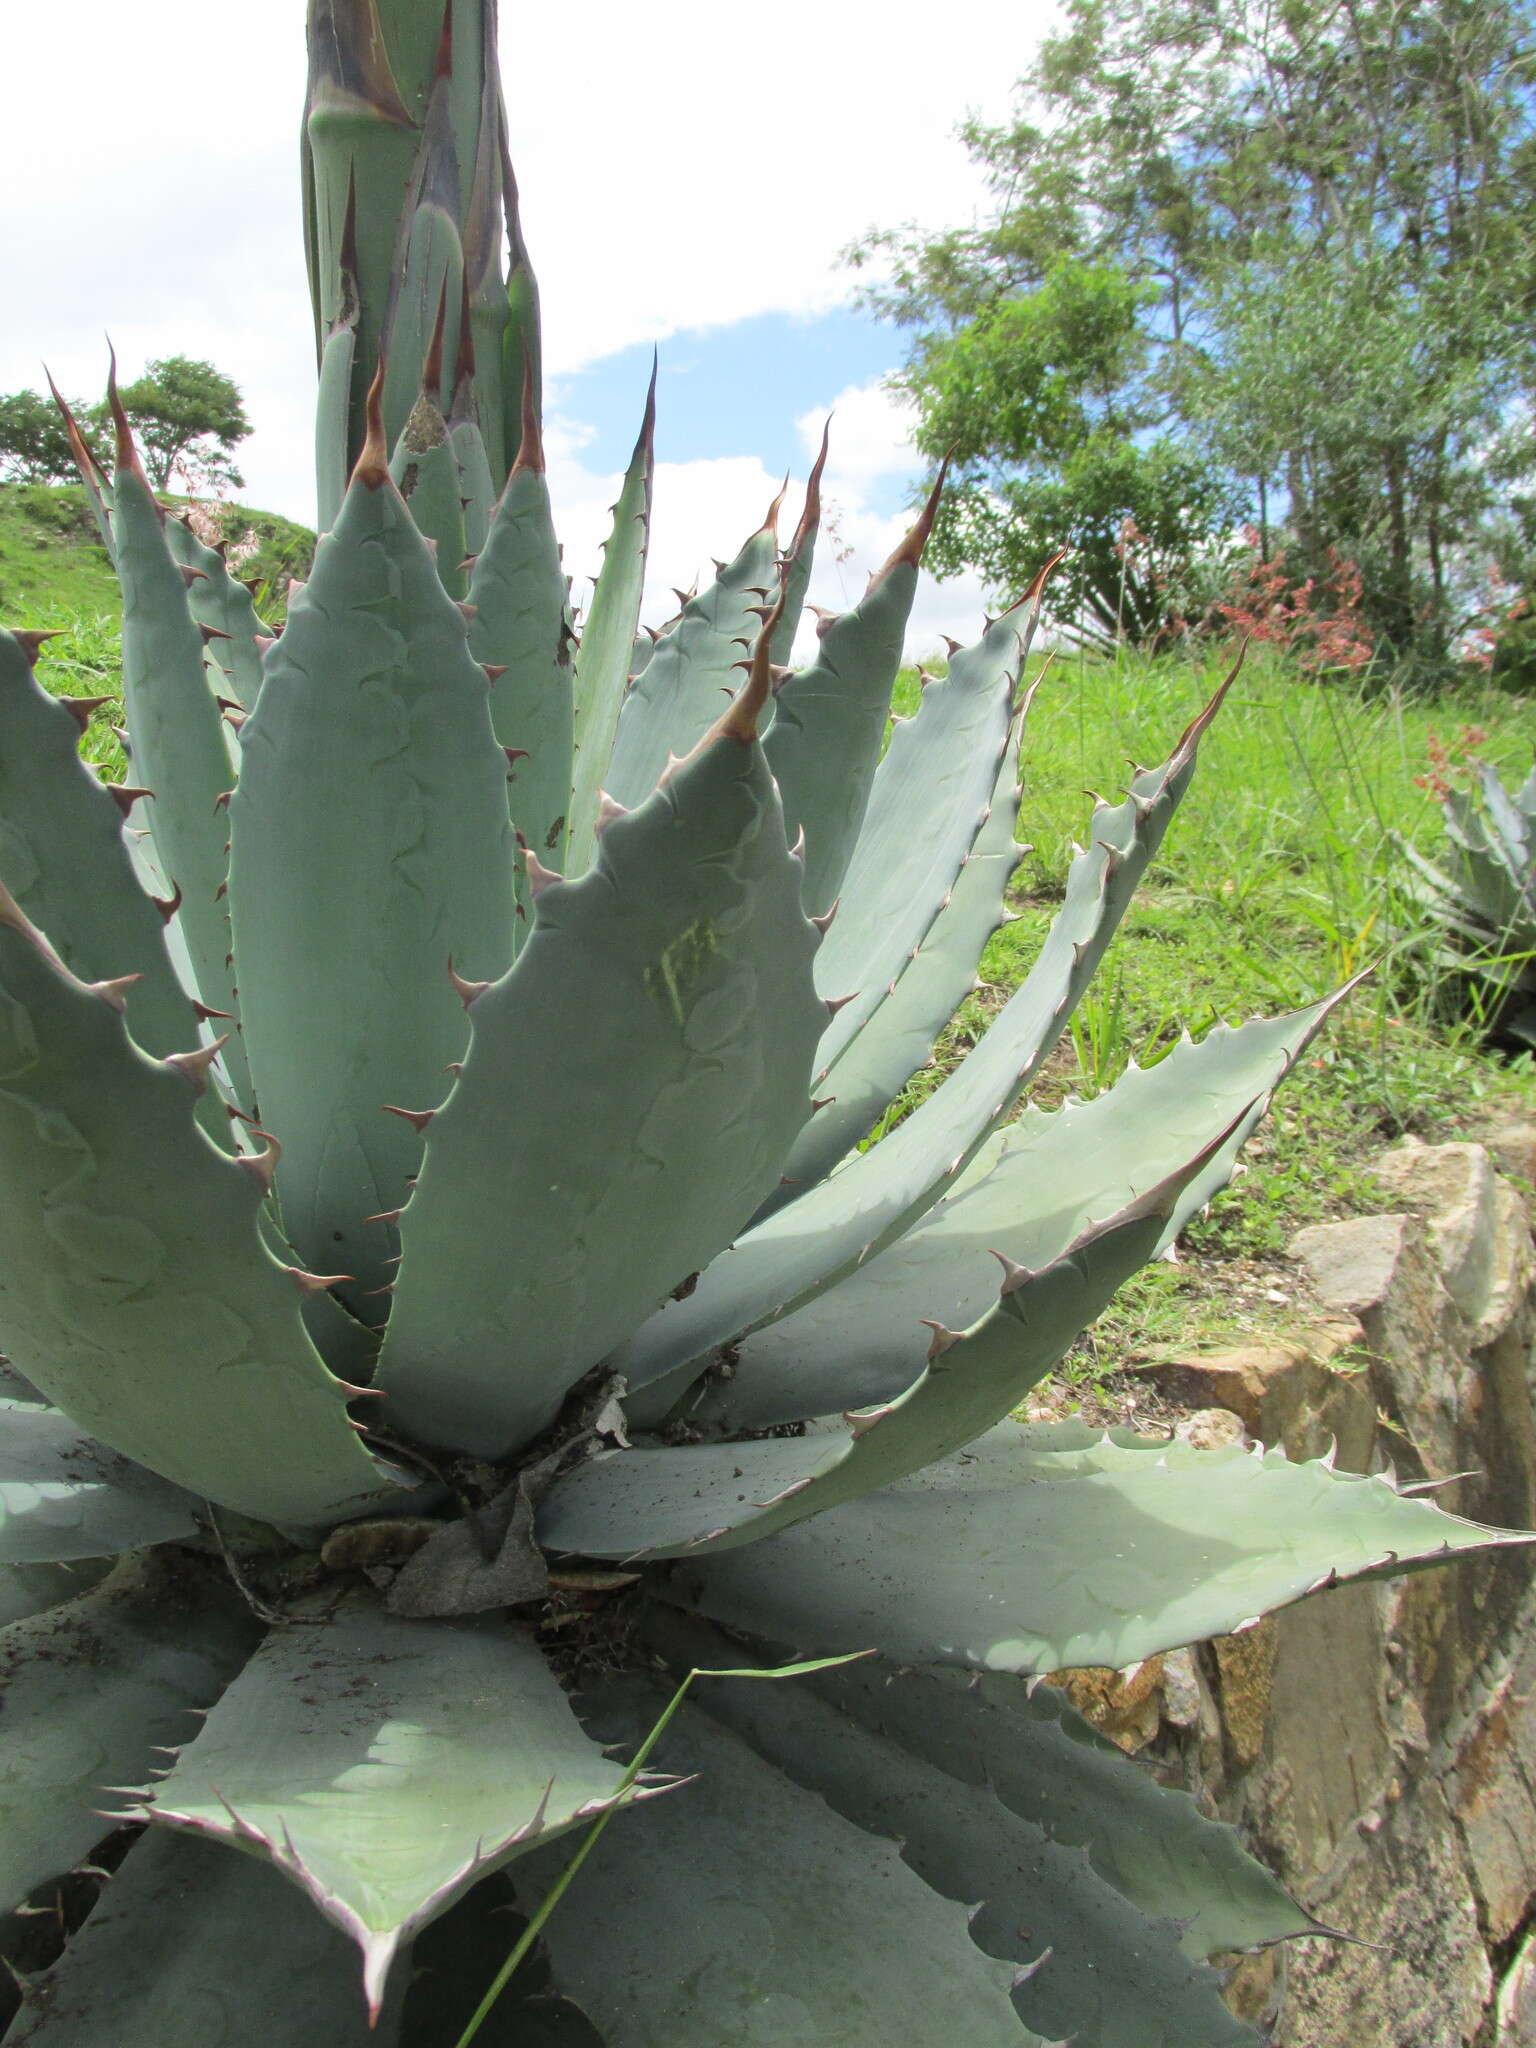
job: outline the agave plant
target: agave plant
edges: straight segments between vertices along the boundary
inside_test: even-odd
[[[1398,842],[1419,875],[1419,899],[1455,943],[1454,966],[1485,984],[1483,1010],[1492,1031],[1536,1047],[1536,777],[1536,771],[1511,795],[1492,766],[1477,763],[1475,787],[1466,791],[1444,785],[1442,807],[1451,856],[1451,872],[1430,863],[1404,842]]]
[[[1242,1624],[1316,1587],[1513,1540],[1332,1466],[1008,1419],[1119,1285],[1208,1198],[1330,1004],[1208,1035],[1083,1106],[1012,1114],[1070,1015],[1189,783],[1214,704],[1092,824],[1035,967],[978,1045],[888,1136],[859,1148],[968,989],[1014,867],[1025,661],[1040,588],[989,625],[886,742],[891,692],[931,508],[805,665],[787,666],[816,542],[816,491],[782,552],[772,516],[654,641],[636,634],[652,485],[649,407],[581,634],[574,633],[541,461],[536,306],[507,156],[489,1],[311,0],[305,183],[320,365],[318,455],[324,538],[275,639],[222,562],[155,502],[119,408],[115,473],[81,460],[124,591],[124,695],[133,784],[104,788],[75,752],[96,705],[44,691],[37,634],[0,633],[0,1337],[8,1355],[0,1509],[7,1762],[0,1787],[8,1952],[24,1986],[6,2043],[161,2048],[451,2041],[525,1917],[558,1893],[583,1833],[615,1816],[489,2022],[516,2043],[1044,2043],[1175,2048],[1246,2041],[1207,1958],[1316,1929],[1234,1839],[1110,1751],[1036,1674],[1129,1661]],[[815,1662],[789,1685],[701,1682],[642,1773],[624,1762],[691,1670],[774,1671],[795,1651]]]

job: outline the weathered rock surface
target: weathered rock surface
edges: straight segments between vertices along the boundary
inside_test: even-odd
[[[1237,1636],[1150,1661],[1130,1674],[1077,1674],[1072,1692],[1099,1726],[1234,1822],[1317,1918],[1358,1941],[1305,1941],[1237,1964],[1228,2001],[1282,2048],[1536,2048],[1536,1653],[1536,1552],[1510,1551],[1497,1558],[1318,1595]],[[1334,1452],[1349,1469],[1385,1469],[1431,1486],[1450,1511],[1510,1527],[1536,1526],[1536,1268],[1526,1196],[1505,1174],[1536,1182],[1536,1126],[1519,1126],[1484,1145],[1407,1143],[1384,1155],[1377,1171],[1395,1209],[1301,1231],[1290,1248],[1327,1315],[1303,1340],[1262,1343],[1144,1368],[1164,1399],[1188,1411],[1179,1430],[1199,1442],[1244,1434],[1305,1458]]]

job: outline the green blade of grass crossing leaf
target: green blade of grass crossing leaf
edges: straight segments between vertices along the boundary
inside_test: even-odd
[[[463,2031],[455,2048],[470,2048],[493,2008],[538,1939],[547,1920],[595,1846],[623,1798],[636,1787],[653,1751],[678,1713],[695,1679],[727,1680],[738,1678],[782,1679],[809,1676],[854,1662],[867,1653],[860,1652],[794,1663],[772,1668],[690,1669],[638,1745],[613,1800],[591,1824],[574,1855],[549,1888]]]

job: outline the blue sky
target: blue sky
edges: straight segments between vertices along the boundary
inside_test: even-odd
[[[685,330],[668,337],[658,348],[658,439],[668,459],[679,462],[746,454],[758,454],[769,470],[788,473],[804,462],[795,420],[827,396],[849,387],[876,384],[902,359],[902,336],[852,305],[809,317],[782,311],[762,314],[725,327]],[[636,343],[557,381],[550,400],[555,409],[592,429],[588,459],[609,470],[623,466],[632,450],[652,359],[651,346]],[[895,513],[906,500],[901,479],[882,478],[878,510]]]

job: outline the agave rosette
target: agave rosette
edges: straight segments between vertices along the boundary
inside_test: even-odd
[[[0,633],[0,1338],[12,1363],[0,1436],[0,1589],[10,1763],[0,1796],[11,1959],[28,1977],[8,2045],[448,2042],[510,1940],[505,1907],[537,1908],[593,1819],[618,1811],[483,2038],[714,2048],[724,2041],[1053,2042],[1161,2048],[1246,2041],[1207,1958],[1315,1929],[1227,1832],[1129,1767],[1035,1673],[1118,1665],[1228,1629],[1336,1578],[1390,1573],[1505,1541],[1371,1475],[1008,1419],[1115,1291],[1211,1195],[1330,1003],[1190,1041],[1092,1103],[1015,1117],[1187,789],[1213,704],[1116,804],[1099,803],[1037,963],[970,1055],[877,1145],[859,1146],[968,990],[1013,872],[1026,660],[1040,589],[989,624],[888,739],[890,702],[928,514],[803,667],[788,666],[817,536],[816,484],[782,549],[772,516],[660,636],[637,633],[651,495],[650,408],[580,635],[573,628],[540,455],[536,304],[506,151],[489,1],[312,0],[305,178],[320,357],[321,545],[274,638],[221,558],[155,503],[122,420],[114,475],[81,460],[124,591],[124,691],[133,783],[104,789],[74,748],[95,707],[41,688],[36,635]],[[623,1767],[683,1671],[874,1651],[781,1685],[701,1684],[640,1778]]]

